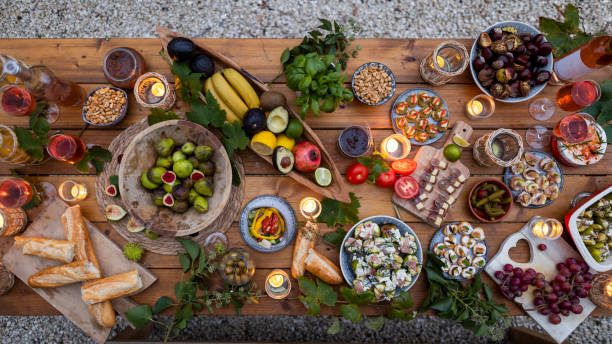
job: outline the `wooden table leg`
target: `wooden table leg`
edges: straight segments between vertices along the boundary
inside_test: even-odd
[[[522,327],[510,327],[510,339],[512,343],[519,344],[557,344],[551,337],[546,334],[521,326]],[[561,344],[571,344],[570,340],[566,340]]]
[[[141,328],[133,328],[128,326],[122,331],[117,334],[114,338],[110,339],[107,343],[111,344],[114,343],[141,343],[146,342],[153,329],[153,323],[149,322],[145,327]]]

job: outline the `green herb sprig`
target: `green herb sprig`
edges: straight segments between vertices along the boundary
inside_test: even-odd
[[[50,127],[48,122],[42,115],[43,110],[49,105],[44,102],[37,102],[36,106],[30,116],[29,123],[31,130],[24,128],[15,126],[14,130],[18,140],[19,147],[27,154],[35,160],[40,162],[44,157],[44,147],[48,142],[47,135],[50,130]]]
[[[194,317],[196,311],[201,311],[206,307],[209,313],[213,314],[213,307],[218,308],[233,305],[239,315],[244,303],[257,302],[257,298],[261,296],[261,292],[255,283],[251,283],[244,286],[237,287],[226,284],[222,290],[208,290],[209,279],[218,269],[217,259],[225,253],[226,247],[222,244],[215,245],[215,249],[207,251],[192,240],[183,238],[176,238],[185,250],[187,254],[179,252],[178,254],[183,273],[181,281],[174,286],[174,296],[176,301],[168,296],[161,296],[152,307],[148,305],[140,305],[130,309],[125,313],[128,320],[137,328],[141,328],[150,322],[163,326],[166,330],[164,343],[178,335]],[[169,323],[154,319],[154,316],[174,306],[176,311]],[[185,274],[188,274],[188,279],[184,279]]]
[[[425,269],[427,279],[429,286],[429,293],[418,312],[424,312],[430,309],[437,311],[437,315],[443,318],[451,319],[459,323],[465,328],[471,331],[477,336],[486,336],[494,340],[499,340],[503,338],[505,329],[510,325],[510,318],[501,316],[509,311],[503,304],[493,301],[492,292],[488,285],[482,283],[480,275],[476,275],[471,284],[464,287],[458,281],[445,279],[441,269],[442,263],[433,253],[428,252],[428,259]]]
[[[363,156],[358,158],[358,162],[369,168],[369,173],[367,183],[371,184],[375,184],[377,179],[379,175],[390,170],[390,168],[386,161],[379,156],[375,155],[370,156]]]

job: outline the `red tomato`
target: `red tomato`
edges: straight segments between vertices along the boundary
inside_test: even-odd
[[[417,181],[413,177],[409,176],[403,176],[398,179],[395,183],[394,188],[395,193],[401,198],[406,199],[411,199],[415,197],[419,192],[419,185]]]
[[[393,187],[396,180],[396,174],[394,170],[390,169],[391,170],[382,173],[377,177],[376,182],[377,185],[384,188]]]
[[[368,171],[367,167],[360,163],[355,163],[349,167],[346,172],[346,176],[349,182],[353,184],[360,184],[364,183],[367,179],[369,175],[369,171]]]
[[[398,174],[405,176],[409,175],[415,171],[417,167],[417,163],[415,160],[409,159],[399,159],[401,160],[396,160],[391,163],[391,168]]]

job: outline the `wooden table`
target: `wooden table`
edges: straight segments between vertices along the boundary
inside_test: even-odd
[[[171,76],[169,67],[158,53],[161,47],[158,39],[0,39],[0,53],[11,55],[30,63],[47,65],[60,76],[77,81],[87,91],[106,83],[101,66],[103,55],[112,48],[126,46],[136,49],[144,56],[148,70]],[[503,223],[484,225],[490,248],[495,252],[506,236],[518,230],[532,217],[537,215],[561,219],[568,209],[570,199],[580,191],[596,191],[612,183],[612,155],[608,154],[601,162],[588,168],[564,168],[565,182],[560,197],[550,206],[540,209],[528,209],[515,205]],[[397,94],[414,87],[430,87],[422,82],[418,72],[418,63],[439,44],[442,40],[399,40],[366,39],[355,42],[362,46],[359,57],[350,61],[347,72],[352,73],[361,63],[378,60],[391,68],[397,80]],[[490,131],[501,127],[514,129],[523,134],[534,122],[528,115],[528,102],[517,104],[496,103],[496,113],[488,120],[470,121],[464,114],[465,102],[480,92],[473,82],[468,70],[449,84],[435,88],[448,103],[452,123],[461,119],[475,128],[471,141]],[[392,132],[389,114],[392,101],[380,107],[368,107],[355,101],[331,114],[322,114],[319,118],[309,115],[307,120],[328,148],[342,172],[354,161],[341,156],[336,143],[339,132],[349,124],[368,122],[377,143]],[[280,71],[279,58],[284,48],[296,45],[296,39],[200,39],[206,44],[233,59],[251,73],[264,81],[269,81]],[[314,194],[290,179],[275,172],[272,167],[250,152],[241,153],[247,173],[244,203],[261,194],[276,194],[286,199],[296,210],[300,198]],[[54,160],[43,165],[20,168],[19,173],[31,175],[33,180],[50,182],[56,186],[68,178],[84,182],[91,193],[81,204],[85,216],[121,246],[126,242],[106,221],[95,200],[94,190],[95,174],[80,174],[74,167]],[[132,298],[140,304],[152,304],[162,295],[173,295],[173,287],[181,275],[178,257],[146,253],[143,263],[160,278],[153,286]],[[51,315],[59,313],[19,280],[9,293],[0,297],[0,315]],[[467,148],[462,155],[462,162],[471,169],[472,175],[446,221],[477,221],[469,212],[466,201],[469,190],[479,180],[492,177],[501,178],[502,168],[481,168],[473,159],[471,150]],[[392,191],[369,185],[350,186],[361,200],[360,216],[385,215],[396,216],[390,200]],[[107,146],[119,132],[149,114],[147,109],[139,107],[130,92],[128,115],[116,126],[108,129],[88,128],[82,135],[85,142]],[[272,315],[279,314],[300,315],[305,313],[305,308],[297,299],[297,288],[293,288],[289,299],[278,301],[266,298],[258,305],[245,305],[243,314]],[[267,274],[274,268],[290,269],[292,250],[291,246],[275,254],[254,253],[257,269],[254,280],[261,286]],[[60,119],[51,127],[77,136],[84,127],[80,108],[62,108]],[[434,230],[403,210],[400,215],[416,232],[422,245],[427,247]],[[428,292],[423,274],[410,293],[418,306]],[[247,247],[240,237],[236,221],[227,233],[232,246]],[[27,118],[0,116],[0,124],[27,126]],[[612,68],[607,67],[588,76],[597,80],[612,79]],[[338,255],[337,250],[321,242],[316,248],[335,261]],[[292,104],[296,95],[285,87],[281,78],[271,88],[285,93]],[[512,251],[516,260],[525,261],[529,254],[525,244]],[[493,288],[496,298],[504,301],[514,316],[523,313],[515,304],[506,300]],[[0,241],[0,255],[12,245],[13,239],[2,237]],[[557,113],[550,120],[538,123],[551,129],[563,114]],[[366,314],[381,314],[385,305],[368,306]],[[540,96],[554,98],[557,87],[547,86]],[[597,308],[593,315],[612,315],[612,311]],[[234,314],[233,307],[214,311],[218,314]],[[8,175],[10,166],[2,165],[0,175]],[[472,40],[459,40],[469,48]],[[329,314],[334,311],[323,306],[323,313]],[[493,283],[484,273],[485,283]]]

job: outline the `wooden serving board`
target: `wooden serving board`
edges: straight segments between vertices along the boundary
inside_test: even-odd
[[[321,187],[315,183],[313,174],[305,174],[294,170],[287,174],[290,178],[316,192],[326,197],[338,200],[344,202],[350,202],[350,198],[345,179],[338,169],[332,157],[315,132],[310,127],[290,106],[285,106],[290,115],[301,123],[304,129],[303,134],[304,138],[319,148],[322,156],[321,166],[327,167],[330,171],[332,175],[332,183],[326,187]],[[216,72],[228,67],[235,69],[251,82],[259,96],[264,92],[270,90],[269,86],[247,71],[231,59],[211,48],[200,43],[195,44],[212,58],[215,64],[214,69]],[[186,37],[176,32],[172,31],[157,25],[157,32],[167,57],[168,56],[167,45],[173,38],[180,37]],[[272,157],[261,155],[253,151],[253,152],[272,166]],[[205,97],[201,94],[201,98]]]
[[[557,274],[556,264],[565,261],[569,256],[582,260],[581,256],[562,238],[551,240],[541,239],[533,235],[530,224],[543,218],[535,216],[517,232],[508,236],[502,243],[496,255],[486,264],[485,271],[496,282],[494,275],[497,270],[503,271],[503,265],[508,264],[524,269],[532,268],[546,276],[546,280],[552,280]],[[533,307],[533,286],[529,286],[529,290],[520,297],[514,299],[556,342],[561,343],[583,322],[597,306],[588,298],[579,299],[584,311],[580,314],[571,313],[568,317],[561,316],[562,322],[557,325],[550,323],[547,316],[542,315],[535,311],[527,311]],[[517,245],[518,241],[523,239],[527,241],[530,253],[530,260],[525,263],[516,262],[509,255],[509,250]],[[543,243],[548,247],[545,251],[540,251],[537,246]]]
[[[86,304],[81,301],[81,282],[57,288],[31,288],[98,343],[105,342],[111,329],[100,326],[90,313]],[[110,239],[101,232],[88,220],[84,219],[101,267],[103,276],[109,276],[137,269],[143,284],[141,291],[147,288],[157,280],[156,276],[148,270],[140,265],[125,258],[121,249]],[[54,199],[41,207],[45,207],[22,235],[65,240],[65,232],[60,218],[67,208],[66,204],[58,199]],[[2,260],[5,266],[22,281],[26,284],[29,277],[44,268],[51,266],[62,265],[63,263],[32,256],[22,254],[22,247],[12,246],[4,256]],[[113,300],[113,307],[123,316],[125,311],[135,305],[128,297]]]
[[[455,203],[460,201],[459,196],[462,190],[471,174],[469,169],[459,160],[454,162],[450,162],[444,157],[443,150],[445,146],[452,142],[452,138],[456,133],[468,141],[473,131],[472,127],[463,121],[456,121],[447,138],[441,148],[436,148],[429,146],[421,146],[413,159],[417,162],[417,169],[410,175],[420,183],[421,177],[429,165],[431,159],[436,158],[440,161],[444,161],[448,164],[446,170],[440,170],[436,180],[436,184],[440,177],[448,176],[450,168],[458,168],[467,180],[453,192],[452,196],[456,198]],[[412,200],[408,200],[400,198],[394,193],[392,199],[393,203],[411,213],[427,223],[426,220],[430,211],[426,209],[432,209],[434,201],[437,197],[436,191],[448,195],[435,186],[430,193],[430,197],[422,203],[426,206],[422,211],[417,210]],[[444,224],[444,220],[450,212],[450,210],[443,219],[441,226]]]

